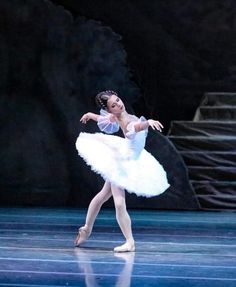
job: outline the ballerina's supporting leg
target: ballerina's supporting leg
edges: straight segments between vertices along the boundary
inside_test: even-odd
[[[116,252],[127,252],[134,251],[135,249],[134,239],[132,233],[131,224],[131,220],[126,208],[125,195],[125,191],[122,189],[113,184],[111,184],[111,188],[115,206],[116,212],[116,217],[117,221],[126,240],[126,242],[122,245],[114,248],[115,253]]]
[[[85,225],[79,229],[78,235],[75,240],[75,245],[78,246],[87,239],[90,235],[96,218],[104,202],[106,202],[111,196],[112,195],[111,190],[111,186],[110,182],[106,181],[102,189],[91,201],[87,212]]]

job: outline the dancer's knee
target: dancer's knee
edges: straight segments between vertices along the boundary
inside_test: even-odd
[[[111,195],[111,190],[107,188],[103,188],[94,198],[94,202],[95,200],[98,204],[102,204],[104,203],[110,198],[112,194]]]
[[[109,197],[105,194],[101,193],[99,193],[93,198],[92,202],[97,205],[101,205],[108,200]]]
[[[115,204],[115,208],[117,213],[118,213],[126,211],[126,206],[125,199],[122,197],[118,197],[120,198],[116,198],[114,202]]]

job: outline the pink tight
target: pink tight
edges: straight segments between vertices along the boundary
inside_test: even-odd
[[[129,215],[126,208],[125,195],[125,191],[121,188],[107,181],[106,181],[103,187],[99,193],[92,199],[88,208],[85,225],[84,227],[90,235],[92,230],[95,220],[102,206],[112,195],[113,197],[116,213],[116,218],[122,232],[128,244],[134,246],[134,241],[132,233],[130,216]]]

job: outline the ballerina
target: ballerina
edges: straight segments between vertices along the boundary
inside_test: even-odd
[[[102,205],[113,195],[117,221],[125,238],[125,243],[114,248],[114,252],[130,252],[135,251],[135,243],[132,232],[131,224],[131,220],[126,208],[125,195],[125,190],[136,195],[150,197],[158,195],[164,192],[169,186],[166,174],[163,168],[155,158],[144,149],[149,126],[154,130],[162,131],[163,126],[159,121],[151,119],[147,120],[143,117],[138,118],[128,113],[123,102],[115,91],[104,91],[97,94],[95,99],[98,106],[101,108],[100,115],[89,112],[83,115],[80,120],[84,125],[90,120],[95,121],[101,131],[107,133],[81,133],[77,139],[76,146],[79,154],[93,170],[102,176],[105,181],[104,185],[100,192],[93,198],[89,205],[86,217],[85,225],[79,228],[78,235],[75,241],[75,246],[80,246],[90,235],[96,218]],[[125,138],[119,136],[111,135],[121,129]]]

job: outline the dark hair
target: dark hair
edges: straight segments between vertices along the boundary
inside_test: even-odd
[[[109,98],[113,95],[114,95],[118,96],[119,95],[115,92],[111,90],[105,90],[107,91],[103,91],[97,94],[95,98],[95,101],[98,106],[103,109],[107,109],[107,102]]]

